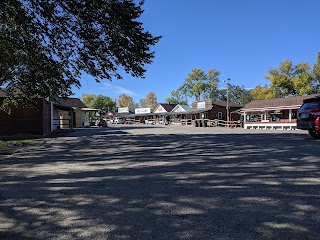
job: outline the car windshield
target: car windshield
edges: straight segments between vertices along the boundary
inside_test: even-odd
[[[304,103],[301,107],[299,111],[300,112],[302,112],[306,110],[315,109],[320,108],[320,103],[318,102],[306,102],[308,103]]]

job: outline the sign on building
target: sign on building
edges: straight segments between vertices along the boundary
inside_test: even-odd
[[[118,108],[118,113],[129,113],[129,108],[128,107],[124,107],[122,108]]]
[[[204,109],[205,107],[205,102],[198,102],[197,105],[197,109]]]
[[[136,109],[135,110],[135,114],[140,114],[151,113],[151,109],[149,108],[138,108]]]

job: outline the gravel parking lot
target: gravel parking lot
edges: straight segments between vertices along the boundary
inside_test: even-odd
[[[72,133],[59,135],[37,140],[32,144],[19,149],[15,153],[0,156],[0,239],[153,239],[215,239],[219,240],[252,239],[298,239],[311,240],[320,239],[320,141],[312,139],[306,132],[297,131],[245,130],[241,129],[146,126],[117,126],[107,128],[79,129]]]

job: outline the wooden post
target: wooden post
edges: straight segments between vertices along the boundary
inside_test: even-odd
[[[73,108],[71,108],[69,114],[70,114],[69,123],[69,127],[72,132],[73,130],[73,123],[74,113],[73,115],[74,111]]]
[[[292,122],[292,109],[289,109],[289,122]]]

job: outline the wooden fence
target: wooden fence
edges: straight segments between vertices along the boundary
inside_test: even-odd
[[[192,125],[196,127],[228,127],[233,128],[242,127],[240,121],[227,121],[219,119],[212,119],[214,120],[206,119],[194,119],[196,120],[192,120]]]
[[[185,126],[204,127],[226,127],[235,128],[242,127],[242,125],[240,121],[227,121],[219,119],[212,119],[214,120],[206,119],[182,119],[178,122],[173,122],[175,121],[170,122],[170,125],[180,125]],[[144,123],[140,123],[140,121],[139,120],[131,119],[127,119],[125,123],[128,124],[145,124],[149,125],[154,124],[162,124],[161,122],[157,121],[154,119],[149,119]]]

